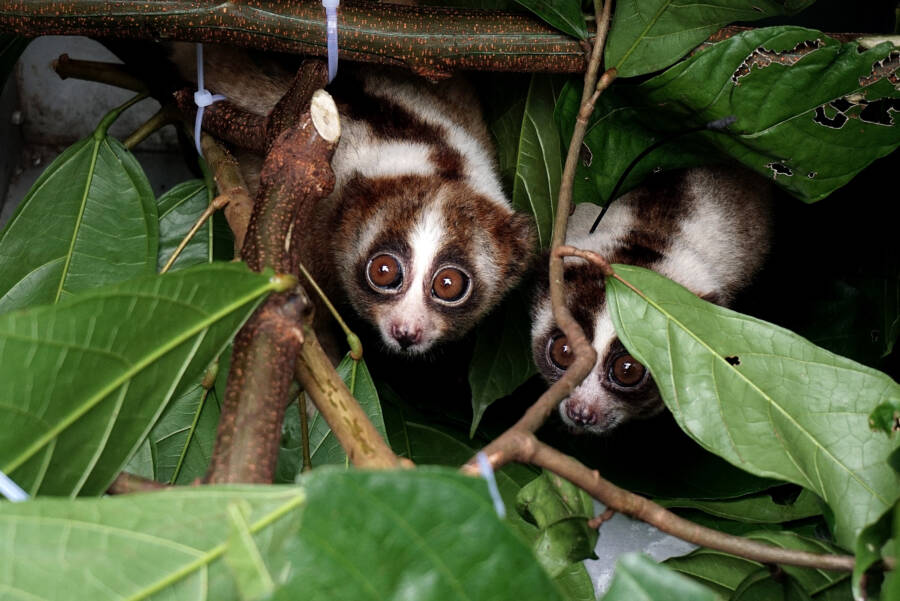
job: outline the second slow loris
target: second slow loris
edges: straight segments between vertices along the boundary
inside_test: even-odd
[[[601,207],[589,204],[579,205],[568,223],[567,244],[599,253],[611,263],[623,263],[649,268],[677,282],[708,301],[727,306],[737,292],[748,284],[768,253],[770,235],[769,206],[770,184],[744,171],[728,167],[692,169],[659,175],[613,202],[594,234],[588,233]],[[572,430],[603,434],[632,419],[651,417],[665,407],[650,373],[629,354],[616,335],[606,304],[604,281],[599,269],[578,258],[565,258],[564,275],[566,303],[599,356],[593,370],[558,407],[561,418]],[[534,359],[542,375],[551,383],[559,379],[574,359],[564,334],[555,326],[545,277],[533,306],[532,345]]]

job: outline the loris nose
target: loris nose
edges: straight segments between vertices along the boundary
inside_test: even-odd
[[[597,414],[593,411],[589,405],[578,402],[567,402],[565,407],[567,416],[577,425],[582,427],[596,424],[598,420]]]
[[[418,327],[410,326],[403,324],[393,324],[390,331],[391,335],[404,350],[411,346],[420,342],[422,338],[422,329]]]

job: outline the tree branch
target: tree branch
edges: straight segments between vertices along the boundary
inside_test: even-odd
[[[586,67],[581,43],[530,16],[496,11],[404,6],[360,0],[339,7],[339,42],[341,59],[401,66],[430,77],[444,77],[459,69],[509,71],[582,72]],[[117,1],[81,0],[57,1],[21,0],[3,3],[0,7],[0,28],[27,36],[58,34],[129,39],[219,42],[246,47],[324,57],[326,53],[325,16],[320,0],[231,2],[164,0]]]

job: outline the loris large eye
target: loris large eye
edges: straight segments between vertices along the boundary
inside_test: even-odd
[[[558,333],[548,340],[547,356],[551,363],[561,370],[566,370],[574,361],[575,357],[566,337],[563,333]]]
[[[440,269],[436,272],[432,284],[432,296],[443,303],[452,304],[456,304],[460,303],[467,298],[471,288],[471,281],[469,276],[463,271],[456,267],[447,266]]]
[[[378,291],[394,291],[401,286],[403,279],[403,272],[400,262],[395,256],[388,254],[378,254],[370,259],[366,271],[367,280],[371,287]]]
[[[635,387],[643,382],[647,373],[645,367],[634,359],[630,354],[625,353],[614,358],[610,365],[608,376],[613,383],[621,387],[628,388]]]

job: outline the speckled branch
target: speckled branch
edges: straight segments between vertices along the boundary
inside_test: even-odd
[[[561,33],[534,17],[506,12],[406,6],[360,1],[339,6],[339,47],[343,59],[401,66],[430,77],[443,77],[459,69],[505,71],[582,72],[587,67],[580,41]],[[260,49],[318,56],[326,56],[324,12],[320,0],[302,0],[297,2],[263,1],[229,2],[165,0],[120,1],[74,0],[55,2],[39,0],[23,0],[0,3],[0,28],[27,36],[59,34],[130,39],[217,42]]]

